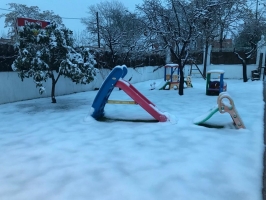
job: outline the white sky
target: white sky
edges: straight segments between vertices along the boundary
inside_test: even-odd
[[[205,96],[205,81],[201,78],[192,78],[193,88],[185,88],[185,95],[179,96],[176,90],[150,90],[150,84],[161,85],[163,79],[141,82],[133,85],[161,111],[170,114],[172,122],[150,123],[140,123],[115,121],[103,122],[96,121],[89,116],[91,105],[98,91],[91,91],[57,97],[57,104],[50,104],[50,97],[0,105],[0,178],[1,182],[0,197],[4,200],[15,200],[19,199],[34,200],[71,200],[75,199],[84,200],[118,200],[122,199],[135,200],[164,200],[169,199],[192,200],[198,199],[211,200],[258,200],[262,199],[263,152],[264,148],[263,139],[263,115],[264,109],[262,81],[250,81],[246,83],[237,79],[226,79],[229,93],[233,99],[237,110],[247,129],[238,130],[233,128],[231,116],[227,113],[223,114],[218,112],[209,119],[208,123],[215,125],[224,125],[223,129],[216,129],[199,126],[192,124],[194,119],[208,112],[216,104],[217,96]],[[105,115],[110,118],[131,119],[153,119],[147,112],[138,105],[121,105],[107,104],[105,108]],[[126,93],[115,88],[108,99],[119,100],[132,100]]]
[[[46,1],[38,0],[1,0],[0,7],[1,8],[6,9],[10,8],[5,4],[10,3],[15,3],[24,4],[28,6],[37,6],[42,10],[53,10],[55,14],[57,14],[61,16],[61,17],[74,18],[79,18],[86,17],[86,13],[88,10],[88,6],[96,4],[102,1],[100,0],[87,0],[89,1],[81,0],[44,0]],[[80,20],[74,19],[63,19],[64,24],[70,29],[76,32],[84,30],[85,28],[83,24],[81,24]],[[135,7],[135,4],[141,4],[143,0],[133,0],[135,1],[127,0],[120,0],[128,9],[133,11]],[[4,18],[0,18],[0,38],[3,32],[7,33],[7,29],[4,29]],[[9,11],[0,10],[0,13],[5,13]]]

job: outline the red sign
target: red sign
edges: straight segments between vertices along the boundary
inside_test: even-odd
[[[17,18],[17,25],[20,26],[24,26],[28,24],[29,23],[35,23],[39,24],[42,28],[44,28],[51,23],[49,22],[38,20],[37,20],[26,18]]]

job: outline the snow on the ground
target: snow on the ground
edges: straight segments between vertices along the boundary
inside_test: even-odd
[[[185,88],[183,96],[179,96],[177,90],[150,90],[150,84],[155,82],[159,85],[163,80],[153,80],[135,84],[136,88],[155,104],[160,111],[168,113],[175,122],[148,123],[142,122],[117,121],[117,119],[154,119],[138,105],[120,105],[108,104],[105,108],[106,117],[116,120],[96,121],[89,116],[91,106],[97,91],[92,91],[57,97],[57,104],[50,104],[50,97],[0,105],[0,200],[116,200],[120,199],[135,200],[164,200],[169,199],[192,200],[258,200],[262,198],[261,191],[262,186],[263,154],[263,118],[264,106],[262,92],[262,81],[257,81],[244,83],[240,80],[226,80],[228,91],[234,101],[236,108],[247,128],[238,130],[234,128],[229,114],[216,113],[208,122],[212,124],[225,127],[218,129],[194,125],[192,120],[206,113],[216,105],[217,96],[205,96],[205,80],[198,78],[192,79],[193,88]],[[120,100],[131,100],[123,91],[115,89],[109,99]]]

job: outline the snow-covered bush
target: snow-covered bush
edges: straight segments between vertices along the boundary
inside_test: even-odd
[[[76,83],[87,84],[94,80],[94,76],[96,75],[96,70],[94,67],[96,63],[92,54],[89,53],[89,49],[83,47],[78,53],[73,47],[73,42],[72,31],[64,27],[59,27],[56,23],[52,23],[43,30],[38,24],[32,23],[18,29],[19,38],[18,41],[15,45],[19,52],[17,59],[13,62],[12,67],[13,70],[18,72],[18,76],[22,79],[32,77],[41,94],[46,91],[42,83],[50,78],[52,82],[51,98],[53,103],[56,103],[55,94],[55,86],[60,76],[62,75],[69,78]]]

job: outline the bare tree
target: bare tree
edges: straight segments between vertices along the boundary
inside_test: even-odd
[[[251,49],[242,56],[234,49],[234,52],[238,58],[241,62],[243,67],[243,82],[247,82],[248,81],[247,74],[247,65],[249,60],[253,55],[254,57],[257,50],[257,49],[261,47],[256,45],[262,35],[264,35],[266,31],[266,20],[265,15],[266,9],[265,5],[258,7],[260,1],[256,0],[257,4],[256,9],[252,9],[254,6],[254,2],[250,2],[252,3],[248,5],[245,11],[246,15],[243,18],[244,23],[243,24],[239,26],[238,31],[239,31],[237,35],[236,34],[235,46],[238,47],[246,47],[251,45]]]
[[[111,68],[117,64],[118,55],[122,58],[122,62],[126,60],[129,56],[129,53],[133,51],[136,47],[140,37],[139,27],[141,23],[139,21],[134,13],[129,13],[126,8],[121,2],[117,1],[105,1],[89,7],[88,17],[82,19],[82,23],[86,25],[87,30],[89,31],[94,42],[96,47],[96,41],[100,40],[100,46],[106,47],[107,51],[111,53]]]
[[[223,43],[226,38],[226,37],[230,37],[230,35],[235,35],[236,33],[237,28],[240,24],[240,20],[241,21],[247,16],[248,10],[248,1],[246,0],[218,0],[217,2],[220,6],[218,18],[217,23],[218,27],[218,31],[219,37],[218,36],[219,42],[219,47],[221,52],[223,48]]]
[[[204,58],[203,76],[206,77],[207,62],[207,58],[209,50],[209,46],[211,45],[213,41],[218,35],[218,24],[221,7],[221,5],[217,2],[211,2],[207,0],[195,0],[190,4],[196,8],[201,15],[197,21],[197,25],[198,29],[201,34],[201,36],[204,52],[205,57]]]
[[[149,36],[150,42],[154,42],[154,41],[162,47],[166,49],[168,48],[173,59],[179,66],[180,70],[180,74],[179,95],[183,95],[184,81],[184,77],[183,68],[187,61],[192,43],[194,42],[199,35],[196,24],[196,21],[201,17],[201,13],[194,7],[191,8],[191,5],[187,1],[177,0],[167,0],[163,1],[157,0],[144,0],[143,4],[137,6],[137,9],[140,13],[145,19],[146,24],[147,34]]]
[[[252,4],[248,4],[246,9],[245,10],[245,14],[242,19],[243,23],[240,24],[237,29],[237,34],[235,34],[235,46],[238,47],[246,47],[250,45],[250,41],[257,42],[260,40],[261,35],[264,35],[266,31],[266,14],[265,16],[266,10],[266,5],[262,5],[256,9],[251,9],[256,5]]]
[[[257,45],[253,42],[251,40],[249,41],[251,45],[251,50],[245,53],[245,57],[241,57],[239,53],[234,49],[234,52],[238,59],[241,61],[242,65],[242,72],[243,82],[247,82],[248,81],[247,74],[247,65],[248,61],[255,53],[257,49]]]
[[[73,36],[74,41],[74,45],[75,47],[88,46],[90,45],[90,35],[87,30],[84,30],[80,32],[75,32]]]

